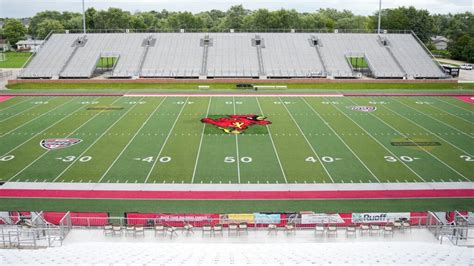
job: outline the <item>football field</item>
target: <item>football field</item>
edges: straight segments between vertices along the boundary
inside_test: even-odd
[[[395,97],[391,96],[369,97],[268,96],[163,96],[158,97],[138,96],[130,97],[62,96],[14,97],[0,102],[0,182],[134,183],[179,184],[280,184],[453,182],[474,181],[474,105],[454,97]]]

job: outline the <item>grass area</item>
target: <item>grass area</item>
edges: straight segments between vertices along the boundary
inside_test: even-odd
[[[33,53],[27,52],[5,52],[7,60],[5,61],[0,61],[0,68],[21,68],[25,63],[31,55]]]
[[[0,199],[0,206],[5,210],[26,210],[93,212],[109,212],[111,216],[122,216],[126,212],[159,213],[241,213],[264,212],[288,212],[311,211],[318,213],[340,213],[363,212],[401,212],[431,211],[474,210],[474,199],[424,199],[410,200],[406,199],[374,200],[282,200],[254,201],[242,200],[210,201],[194,201],[182,200],[178,201],[160,200],[84,200],[62,199]]]
[[[104,68],[108,69],[113,67],[118,60],[118,57],[100,57],[100,58],[96,65],[96,68]]]
[[[0,152],[5,158],[0,158],[0,181],[40,182],[113,183],[143,183],[172,184],[189,183],[206,184],[361,183],[385,183],[473,181],[474,177],[470,160],[474,150],[472,119],[469,112],[470,104],[451,97],[331,97],[325,98],[313,97],[95,97],[33,97],[29,98],[18,97],[0,103],[1,137]],[[205,124],[200,121],[206,117],[218,120],[232,114],[265,115],[268,125],[249,125],[247,130],[241,130],[242,126],[259,122],[251,120],[232,120],[225,124]],[[83,141],[69,147],[48,151],[38,143],[50,138],[76,138]],[[221,127],[231,130],[233,125],[243,132],[237,136],[216,128]],[[409,144],[422,143],[420,147]]]
[[[352,67],[357,69],[364,68],[368,68],[368,64],[364,57],[347,57],[348,62],[352,65]]]
[[[210,86],[210,91],[215,90],[230,90],[248,92],[253,90],[240,90],[236,89],[236,84],[232,83],[218,83],[214,84],[198,83],[185,83],[175,84],[165,83],[161,84],[151,83],[20,83],[18,84],[10,84],[6,87],[12,90],[64,90],[71,91],[75,90],[86,91],[96,90],[107,91],[136,90],[136,91],[145,90],[171,90],[175,91],[184,90],[188,90],[196,92],[203,92],[198,89],[199,85]],[[455,83],[315,83],[311,84],[264,84],[267,85],[287,85],[289,90],[298,90],[313,89],[331,91],[345,90],[349,91],[360,90],[449,90],[474,89],[474,84],[470,83],[465,83],[461,84]]]

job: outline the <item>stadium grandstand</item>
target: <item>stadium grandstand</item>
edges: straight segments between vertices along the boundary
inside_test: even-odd
[[[293,33],[89,33],[85,34],[71,33],[53,33],[20,74],[19,78],[27,79],[92,78],[102,58],[114,58],[107,77],[112,78],[178,78],[199,79],[226,78],[249,78],[270,79],[293,78],[361,78],[363,74],[368,77],[387,79],[438,79],[446,77],[441,66],[434,61],[431,55],[413,33],[402,34],[386,33],[381,34],[361,33]],[[354,64],[355,60],[363,64]]]

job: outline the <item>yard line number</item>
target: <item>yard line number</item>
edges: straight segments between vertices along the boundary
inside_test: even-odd
[[[396,162],[398,161],[409,162],[407,163],[412,162],[416,160],[418,160],[421,158],[407,156],[403,155],[404,156],[399,156],[398,158],[394,156],[384,156],[384,159],[388,162]]]
[[[92,160],[92,157],[90,156],[83,156],[78,158],[77,156],[66,156],[63,158],[64,157],[55,158],[62,161],[63,162],[72,162],[76,160],[77,157],[78,159],[78,161],[81,162],[88,162]]]
[[[224,162],[227,163],[234,163],[236,162],[236,158],[233,156],[227,156],[224,158]],[[252,158],[247,156],[244,156],[240,158],[240,161],[243,163],[250,163],[254,160]]]
[[[152,156],[148,157],[142,158],[133,158],[133,160],[147,162],[147,163],[151,163],[154,162],[155,158]],[[171,161],[172,159],[172,158],[168,156],[164,156],[162,157],[161,157],[157,160],[161,163],[167,163]]]
[[[322,158],[321,156],[321,161],[327,163],[331,163],[340,160],[342,160],[342,158],[336,158],[329,156],[323,156]],[[306,162],[316,163],[317,161],[317,159],[315,157],[311,156],[305,159]]]

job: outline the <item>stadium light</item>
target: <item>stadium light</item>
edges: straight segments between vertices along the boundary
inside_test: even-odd
[[[85,7],[84,0],[82,0],[82,7],[83,23],[83,33],[86,34],[86,22],[85,11]]]
[[[381,30],[381,14],[382,0],[379,0],[379,5],[378,20],[378,25],[377,34],[380,34]]]

